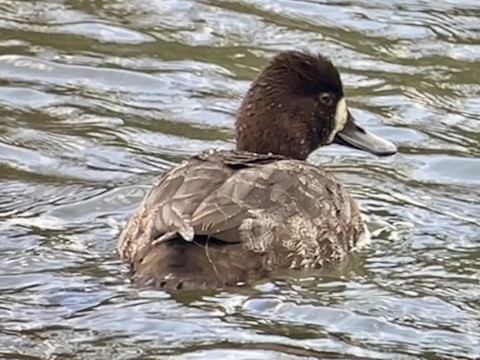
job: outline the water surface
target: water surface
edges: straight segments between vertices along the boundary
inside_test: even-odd
[[[0,10],[0,358],[11,359],[368,359],[480,359],[480,71],[480,3],[476,0],[343,1],[287,0],[94,0],[19,1],[2,0]],[[309,159],[334,171],[347,184],[367,214],[374,243],[339,268],[321,272],[284,274],[236,291],[187,292],[173,295],[129,284],[125,266],[119,262],[114,248],[120,230],[149,188],[162,173],[181,160],[206,148],[232,148],[234,113],[251,80],[276,52],[287,49],[308,49],[332,57],[340,69],[352,111],[361,124],[399,144],[400,153],[387,159],[332,145],[315,152]]]

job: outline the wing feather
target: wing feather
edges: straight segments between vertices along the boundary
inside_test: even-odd
[[[337,196],[328,196],[332,193],[342,193],[337,181],[327,173],[313,165],[274,156],[235,152],[216,152],[202,154],[169,171],[149,193],[120,236],[118,248],[122,257],[128,259],[153,242],[158,243],[180,236],[187,241],[192,241],[195,235],[211,235],[219,240],[232,243],[241,242],[239,228],[243,221],[254,213],[274,210],[285,219],[300,214],[315,221],[329,218],[331,209],[339,209],[349,202]]]

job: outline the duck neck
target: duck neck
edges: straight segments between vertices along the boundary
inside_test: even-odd
[[[291,121],[282,121],[282,117],[277,117],[278,122],[267,126],[264,121],[248,117],[248,115],[243,115],[237,119],[236,128],[236,149],[240,151],[245,151],[255,153],[266,154],[270,153],[300,160],[305,160],[308,156],[315,148],[313,145],[314,141],[310,136],[304,136],[307,131],[303,123],[292,127]]]
[[[305,116],[304,112],[298,108],[299,103],[292,107],[291,104],[273,100],[264,104],[268,97],[263,97],[263,101],[256,102],[248,94],[238,112],[236,120],[236,146],[237,150],[264,154],[270,153],[304,161],[317,147],[325,142],[326,136],[325,129],[317,128],[314,119]],[[285,111],[286,106],[290,106],[291,111]]]

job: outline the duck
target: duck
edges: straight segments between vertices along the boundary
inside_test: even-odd
[[[307,162],[307,157],[318,148],[334,143],[383,156],[394,155],[398,150],[393,143],[366,130],[357,123],[348,108],[339,72],[330,59],[320,54],[304,51],[291,50],[280,52],[274,56],[253,81],[241,102],[235,117],[236,150],[208,150],[193,156],[165,173],[147,194],[120,234],[117,249],[121,259],[129,264],[131,281],[167,290],[225,288],[245,285],[269,276],[272,272],[290,269],[320,268],[338,263],[351,252],[369,241],[369,232],[358,205],[348,191],[332,173],[319,166]]]

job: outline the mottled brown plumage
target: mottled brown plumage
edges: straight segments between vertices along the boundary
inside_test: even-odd
[[[166,173],[148,194],[121,234],[118,245],[120,257],[131,265],[133,279],[167,289],[224,287],[246,282],[255,277],[264,276],[273,269],[315,267],[339,260],[368,235],[358,207],[343,186],[327,171],[303,161],[317,147],[336,141],[382,155],[394,153],[394,146],[357,127],[346,107],[339,74],[331,62],[320,56],[291,51],[278,54],[252,84],[239,109],[236,125],[238,151],[209,151],[193,157]]]

